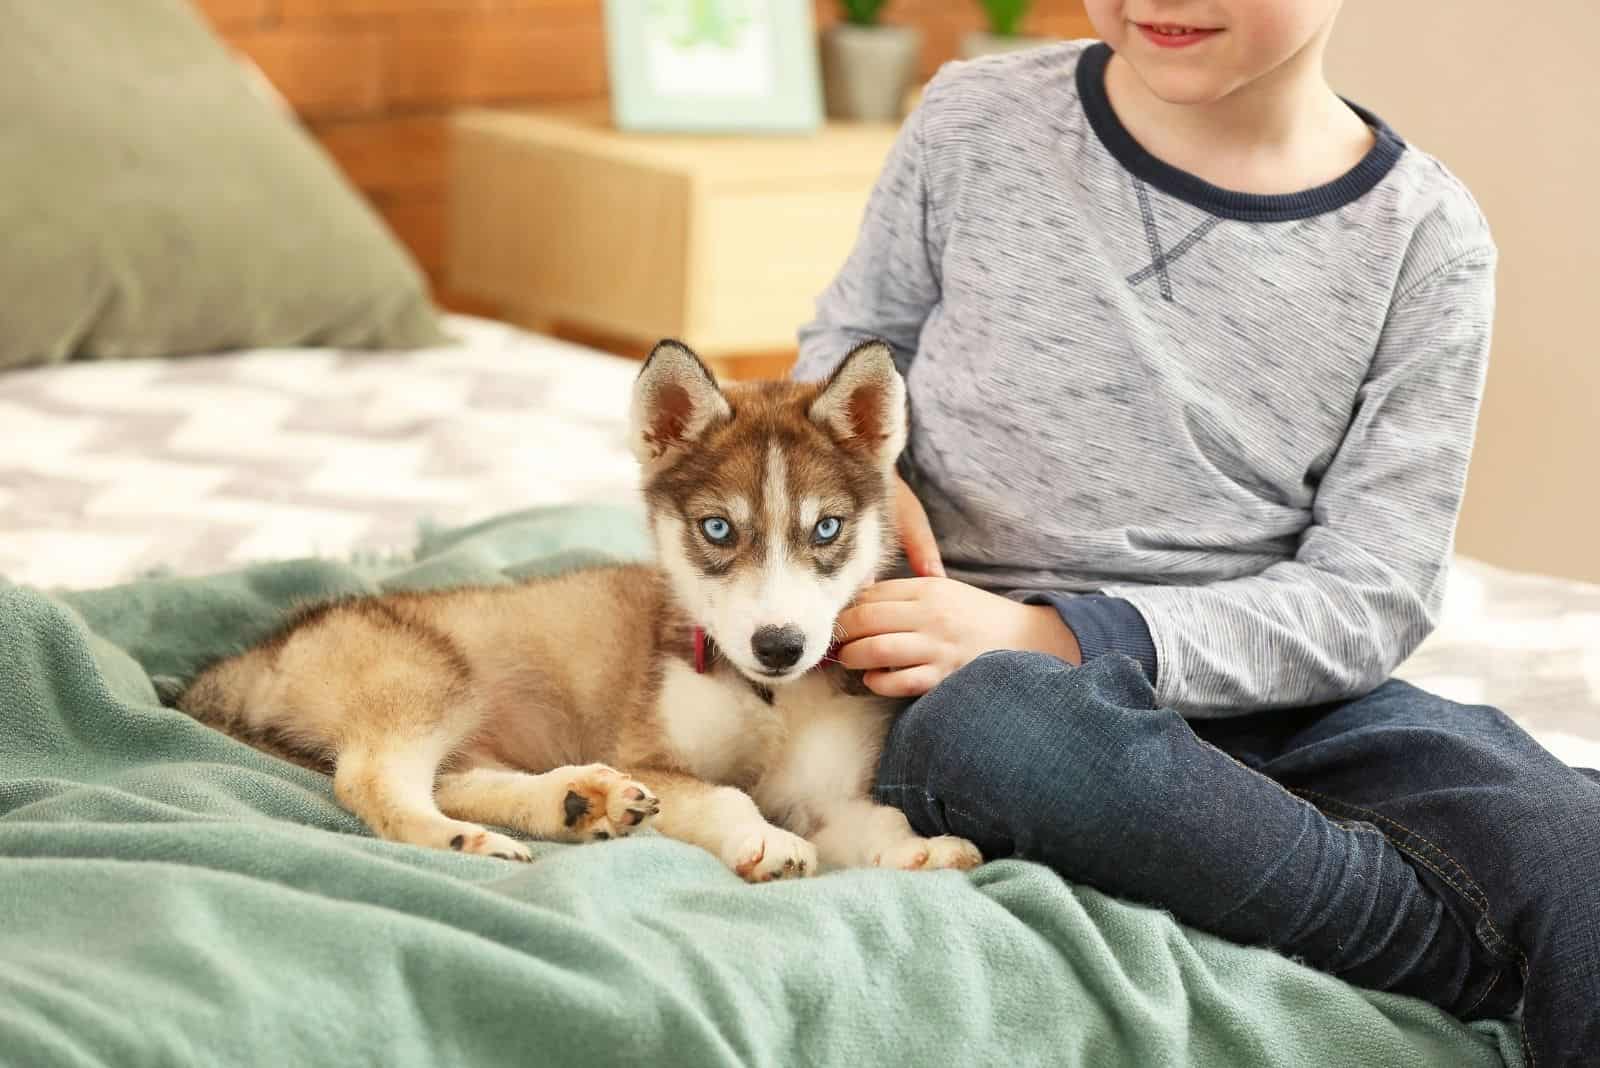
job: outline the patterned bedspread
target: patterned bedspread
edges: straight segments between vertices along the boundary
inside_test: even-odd
[[[0,375],[0,425],[6,445],[0,463],[0,573],[16,582],[83,587],[110,584],[156,567],[194,574],[266,560],[308,555],[410,550],[422,518],[457,525],[521,507],[579,499],[632,499],[637,473],[622,430],[636,364],[482,320],[453,316],[447,325],[460,344],[440,349],[387,353],[316,350],[262,350],[212,357],[69,364]]]
[[[404,552],[413,545],[419,520],[459,524],[532,505],[579,500],[633,500],[635,469],[624,438],[624,415],[636,364],[485,321],[453,316],[454,346],[409,353],[267,350],[213,357],[75,364],[0,375],[0,575],[24,584],[79,587],[107,585],[159,567],[194,574],[292,555]],[[1452,698],[1501,706],[1569,761],[1600,767],[1600,587],[1507,572],[1464,558],[1455,567],[1442,626],[1401,669],[1402,676]]]

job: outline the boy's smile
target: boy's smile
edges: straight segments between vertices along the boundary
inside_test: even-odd
[[[1308,111],[1322,111],[1313,121],[1325,122],[1333,107],[1321,70],[1321,52],[1341,0],[1085,0],[1084,7],[1097,33],[1136,73],[1151,97],[1173,105],[1211,105],[1230,97],[1253,99],[1245,108],[1258,120],[1269,117],[1279,136],[1288,128],[1304,128]],[[1238,113],[1228,123],[1237,126]]]
[[[1183,48],[1203,42],[1220,33],[1220,29],[1196,27],[1164,23],[1134,22],[1144,37],[1157,47],[1170,49]]]

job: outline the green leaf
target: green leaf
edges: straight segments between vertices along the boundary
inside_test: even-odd
[[[1015,36],[1019,31],[1020,25],[1031,5],[1031,0],[979,0],[988,17],[991,32],[998,36]]]
[[[852,24],[866,26],[876,25],[887,0],[840,0],[840,5],[844,18]]]

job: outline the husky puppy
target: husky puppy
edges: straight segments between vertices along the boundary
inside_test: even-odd
[[[658,563],[599,567],[514,585],[356,598],[310,607],[269,640],[200,673],[177,700],[179,709],[265,749],[332,772],[335,797],[382,838],[526,861],[526,846],[483,823],[550,840],[580,843],[624,836],[644,827],[705,848],[750,882],[811,875],[820,865],[970,869],[982,858],[964,838],[919,838],[898,810],[869,800],[869,786],[895,703],[875,696],[829,657],[838,613],[893,559],[898,543],[888,508],[892,469],[906,439],[906,392],[885,345],[871,342],[854,350],[826,383],[763,382],[722,387],[690,349],[669,340],[656,347],[635,381],[630,428]]]

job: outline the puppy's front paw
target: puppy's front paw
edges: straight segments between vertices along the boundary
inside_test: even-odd
[[[767,882],[775,879],[800,878],[815,874],[818,866],[816,846],[799,836],[770,824],[762,826],[747,834],[737,834],[731,838],[723,859],[728,866],[748,882]]]
[[[562,800],[562,821],[570,836],[577,841],[603,840],[627,835],[643,826],[659,812],[660,802],[648,788],[607,766],[597,764],[577,769],[577,773],[569,782]]]
[[[983,861],[980,851],[968,840],[950,834],[931,838],[908,838],[896,843],[874,858],[874,866],[906,870],[956,869],[967,870],[979,866]]]

